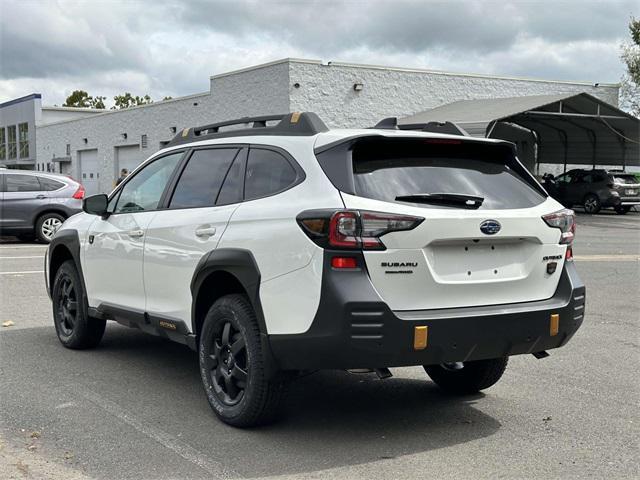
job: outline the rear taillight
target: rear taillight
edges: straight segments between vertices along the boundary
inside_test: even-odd
[[[84,199],[85,193],[85,188],[81,185],[79,185],[79,186],[75,193],[73,194],[72,198],[81,200]]]
[[[349,210],[315,210],[303,212],[296,218],[304,232],[315,242],[324,248],[343,249],[382,250],[386,248],[380,238],[384,235],[391,232],[411,230],[421,223],[424,219],[420,217],[367,211]]]
[[[542,219],[551,227],[561,229],[561,237],[559,243],[571,245],[574,239],[576,227],[574,210],[564,209],[553,213],[542,216]]]

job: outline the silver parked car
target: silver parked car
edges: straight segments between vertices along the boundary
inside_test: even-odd
[[[66,218],[81,211],[85,191],[82,185],[69,177],[57,174],[32,171],[0,169],[0,236],[16,236],[23,240],[30,240],[36,238],[44,242],[48,243]]]

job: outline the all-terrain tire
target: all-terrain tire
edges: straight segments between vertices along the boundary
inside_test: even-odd
[[[95,347],[100,343],[105,331],[106,320],[89,317],[85,297],[84,287],[73,260],[67,260],[60,266],[55,275],[52,291],[53,317],[57,335],[60,341],[65,347],[73,349],[86,349]]]
[[[440,387],[449,393],[462,394],[473,394],[492,386],[500,380],[506,368],[508,361],[508,357],[502,358],[465,362],[463,368],[459,370],[450,370],[438,365],[424,366],[425,371],[434,382]]]
[[[233,294],[218,299],[207,312],[199,339],[199,360],[201,377],[207,398],[212,409],[223,422],[236,427],[251,427],[271,422],[275,418],[285,387],[284,377],[277,375],[269,379],[257,320],[251,304],[245,295]]]

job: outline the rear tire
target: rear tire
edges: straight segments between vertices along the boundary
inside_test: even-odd
[[[271,379],[267,377],[265,357],[262,347],[259,329],[254,311],[246,296],[237,294],[224,296],[215,302],[206,315],[199,340],[199,360],[201,377],[207,398],[212,409],[223,422],[236,427],[251,427],[271,422],[276,415],[286,384],[281,376]]]
[[[618,214],[623,215],[627,214],[631,209],[631,206],[617,206],[619,207],[615,207],[615,210]]]
[[[65,347],[73,349],[86,349],[95,347],[99,344],[104,334],[106,321],[89,316],[84,298],[84,287],[73,261],[67,259],[59,268],[55,276],[52,292],[53,314],[56,331],[59,340]]]
[[[445,391],[456,394],[473,394],[492,386],[500,380],[506,368],[508,361],[508,357],[501,358],[466,362],[463,363],[464,367],[459,370],[448,370],[439,365],[424,366],[425,371],[434,382]]]
[[[586,213],[593,214],[597,214],[601,209],[601,202],[598,196],[594,194],[589,194],[584,197],[583,205]]]
[[[38,240],[45,243],[50,243],[58,228],[61,226],[65,219],[62,215],[55,213],[46,213],[41,215],[36,222],[35,231]]]

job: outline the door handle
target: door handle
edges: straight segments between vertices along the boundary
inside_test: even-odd
[[[133,238],[138,238],[143,236],[144,235],[144,231],[142,229],[139,229],[135,230],[131,230],[127,232],[127,235]]]
[[[38,195],[34,198],[39,199],[45,199],[46,197],[47,196],[40,194],[42,195]]]
[[[195,235],[199,237],[209,237],[215,235],[216,231],[216,227],[200,227],[195,230]]]

